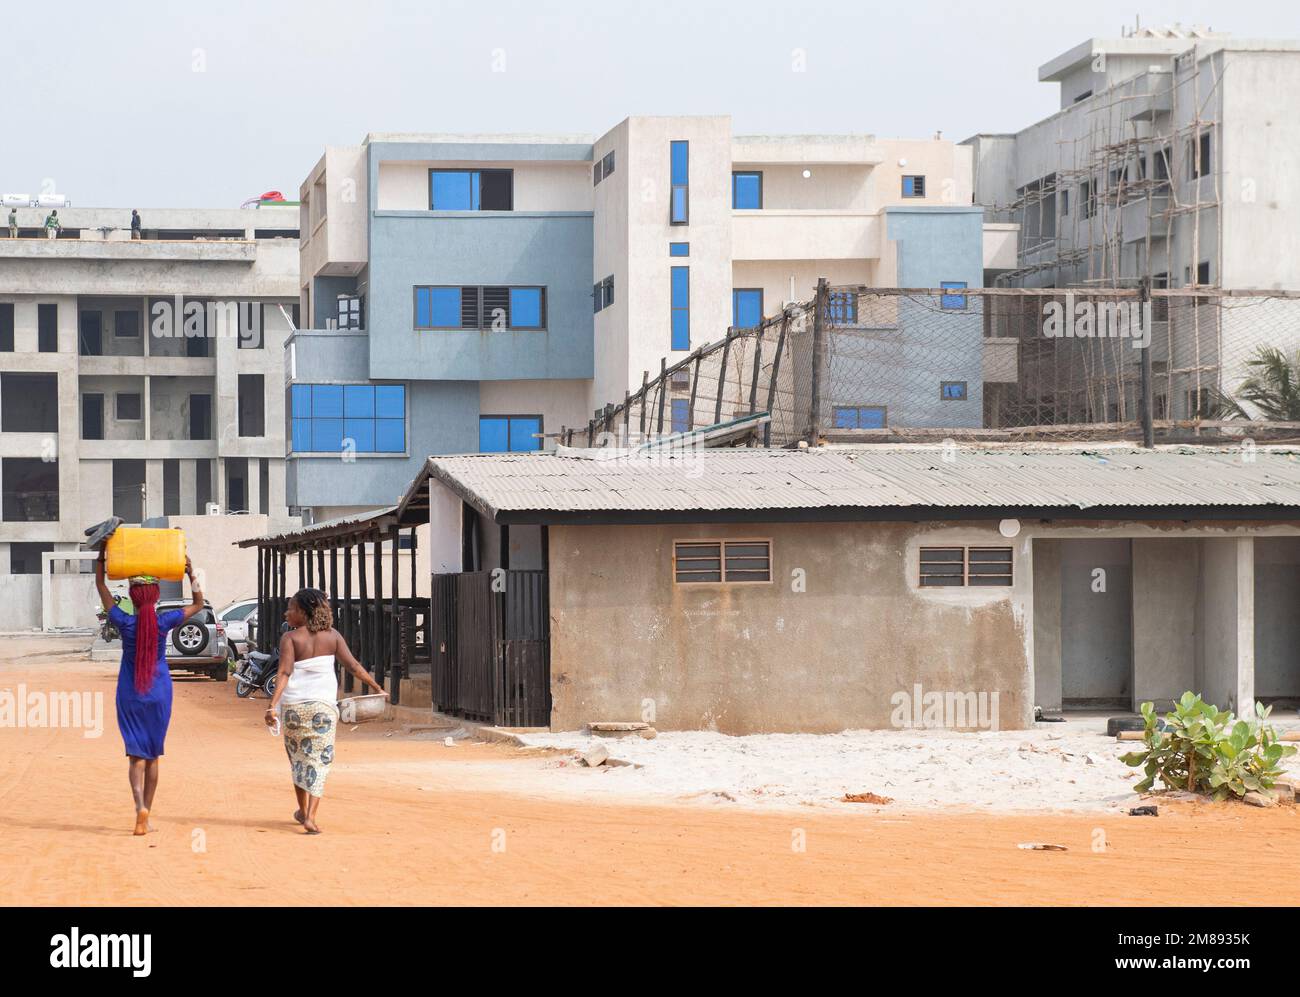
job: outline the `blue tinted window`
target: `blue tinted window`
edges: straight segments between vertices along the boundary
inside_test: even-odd
[[[833,412],[833,423],[835,428],[844,429],[878,429],[885,428],[886,409],[882,406],[835,406]]]
[[[543,324],[542,317],[542,292],[540,288],[511,288],[509,293],[510,307],[510,323],[512,328],[541,328]]]
[[[383,418],[405,419],[404,393],[405,389],[404,385],[375,385],[374,389],[375,401],[375,416]]]
[[[690,312],[689,267],[677,266],[671,268],[671,350],[688,350],[690,346]]]
[[[375,434],[374,429],[375,423],[374,419],[356,418],[354,419],[345,419],[343,429],[345,439],[352,440],[352,447],[357,453],[373,452],[375,448]]]
[[[737,328],[751,328],[761,324],[763,315],[763,293],[761,289],[734,289],[733,294],[733,325]]]
[[[472,171],[431,171],[431,210],[480,210],[480,174]]]
[[[294,385],[291,392],[292,450],[296,452],[339,452],[346,447],[359,453],[405,451],[405,387],[401,385],[319,385]]]
[[[941,400],[958,400],[962,401],[967,400],[967,382],[963,381],[959,382],[941,382]]]
[[[670,257],[689,257],[689,242],[674,242],[670,244]]]
[[[339,418],[313,418],[312,423],[312,450],[322,452],[338,452],[342,450],[344,434],[343,429],[343,420]]]
[[[291,417],[300,419],[311,418],[311,384],[294,384],[291,388]]]
[[[312,386],[312,404],[311,415],[315,420],[324,417],[339,418],[343,417],[343,385],[324,385],[318,384]]]
[[[674,433],[686,432],[690,428],[689,409],[689,399],[683,398],[673,398],[671,402],[671,428]]]
[[[672,141],[671,146],[671,184],[676,185],[684,185],[689,183],[689,143],[685,141]]]
[[[508,452],[509,444],[509,420],[504,417],[480,417],[479,451],[483,453]]]
[[[735,172],[733,176],[733,209],[762,209],[762,174],[758,172]]]
[[[534,435],[541,432],[541,418],[510,418],[509,423],[509,450],[521,452],[541,449],[542,440]]]
[[[925,177],[921,175],[902,176],[902,197],[925,197]]]
[[[524,452],[542,450],[542,441],[539,435],[542,431],[542,419],[537,416],[480,416],[479,452],[487,453]]]
[[[380,452],[405,452],[404,420],[400,419],[379,418],[375,420],[375,451]]]
[[[461,287],[417,287],[415,295],[415,326],[422,329],[461,328]]]
[[[686,224],[688,220],[688,205],[687,190],[685,186],[672,188],[672,209],[671,222],[675,224]]]
[[[347,418],[372,418],[374,414],[374,387],[370,385],[344,385],[344,404],[343,415]]]
[[[960,310],[965,309],[967,304],[967,296],[959,294],[941,294],[941,308],[945,309]],[[944,281],[939,285],[944,289],[966,289],[968,285],[966,281]]]

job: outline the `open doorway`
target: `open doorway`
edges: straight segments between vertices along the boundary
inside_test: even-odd
[[[1132,545],[1129,539],[1046,539],[1034,541],[1034,652],[1035,704],[1050,712],[1073,709],[1131,709],[1133,704]]]

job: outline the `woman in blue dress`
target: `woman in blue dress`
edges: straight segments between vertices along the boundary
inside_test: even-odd
[[[96,587],[103,607],[121,635],[123,647],[116,697],[117,719],[129,761],[129,780],[136,808],[135,835],[144,835],[150,830],[149,815],[158,782],[158,759],[162,754],[172,707],[172,683],[165,657],[165,634],[203,609],[206,603],[188,557],[185,570],[190,580],[192,603],[188,606],[158,614],[155,609],[160,596],[157,580],[146,575],[131,578],[129,592],[135,614],[127,613],[117,605],[105,581],[105,561],[102,549],[96,565]]]

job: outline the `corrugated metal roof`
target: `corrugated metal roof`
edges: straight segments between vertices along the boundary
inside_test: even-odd
[[[920,507],[1046,508],[1263,506],[1300,508],[1300,452],[1287,449],[1221,449],[1174,447],[1145,450],[1122,446],[997,449],[875,445],[805,450],[736,449],[638,455],[594,451],[430,457],[427,469],[488,512],[653,512],[657,511]]]
[[[234,545],[242,547],[277,543],[287,541],[309,540],[315,537],[336,531],[341,528],[360,527],[395,513],[398,507],[390,506],[363,513],[349,513],[307,526],[239,541]]]

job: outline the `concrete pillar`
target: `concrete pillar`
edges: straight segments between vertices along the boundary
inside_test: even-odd
[[[144,518],[154,517],[163,515],[164,509],[164,484],[163,459],[148,459],[146,463],[146,484]]]
[[[144,376],[143,381],[142,401],[143,437],[145,441],[152,440],[151,423],[151,384],[153,379],[149,376]]]
[[[213,499],[219,506],[223,514],[227,511],[226,478],[225,459],[221,457],[212,459],[212,465],[215,477],[212,493]]]
[[[268,507],[268,515],[273,523],[284,523],[288,516],[288,510],[286,504],[286,488],[285,484],[286,464],[284,460],[274,459],[270,461],[268,472],[269,490]]]
[[[1061,606],[1061,541],[1037,539],[1032,544],[1031,564],[1033,601],[1032,666],[1034,683],[1033,704],[1047,711],[1060,711],[1062,704]]]
[[[179,467],[180,508],[183,515],[193,514],[196,510],[195,503],[197,498],[196,485],[196,461],[192,459],[181,459]]]
[[[1202,541],[1198,607],[1197,689],[1204,699],[1223,709],[1231,709],[1239,715],[1253,708],[1254,696],[1254,541],[1252,537],[1208,538]]]
[[[247,468],[245,485],[247,508],[251,514],[257,514],[260,509],[260,460],[254,456],[246,459]]]

